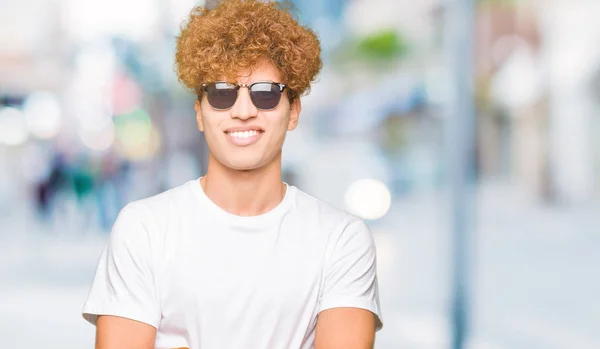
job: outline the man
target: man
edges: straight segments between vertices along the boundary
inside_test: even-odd
[[[195,105],[198,129],[204,133],[210,152],[207,171],[204,176],[152,197],[128,203],[120,212],[100,261],[91,292],[84,308],[84,318],[97,326],[96,349],[163,349],[185,347],[193,349],[262,348],[368,349],[373,347],[375,333],[381,326],[376,273],[376,256],[373,238],[363,221],[314,198],[281,180],[282,147],[286,133],[297,126],[301,109],[300,95],[306,92],[321,68],[319,41],[313,32],[299,25],[286,9],[277,3],[254,0],[226,0],[211,10],[195,8],[178,39],[176,57],[179,79],[199,95]]]

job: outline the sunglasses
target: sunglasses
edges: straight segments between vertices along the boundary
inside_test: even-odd
[[[257,109],[264,110],[271,110],[276,108],[280,101],[282,92],[286,89],[287,85],[281,83],[267,82],[257,82],[250,84],[232,84],[225,82],[213,82],[215,83],[201,84],[202,90],[206,93],[209,104],[216,110],[226,110],[232,108],[236,101],[238,96],[238,90],[242,87],[248,88],[251,101]]]

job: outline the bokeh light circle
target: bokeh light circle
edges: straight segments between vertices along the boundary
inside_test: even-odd
[[[373,179],[362,179],[351,184],[346,192],[345,199],[346,208],[352,213],[364,219],[371,220],[381,219],[389,210],[391,205],[391,193],[385,184],[380,181]]]
[[[25,120],[22,111],[13,107],[2,107],[0,110],[0,143],[11,146],[17,146],[25,143],[29,139],[29,134]]]
[[[36,136],[42,139],[50,139],[55,137],[60,131],[62,124],[62,113],[58,99],[53,94],[45,92],[38,92],[30,95],[26,100],[23,107],[23,110],[25,118],[29,131]]]

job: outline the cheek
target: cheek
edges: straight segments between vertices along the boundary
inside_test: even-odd
[[[220,127],[221,123],[224,119],[224,117],[220,115],[215,115],[214,110],[207,110],[203,105],[203,113],[204,117],[202,119],[202,126],[207,138],[213,138],[221,129]]]
[[[279,143],[283,139],[284,139],[288,128],[289,118],[279,115],[271,124],[270,128],[271,132],[270,139],[272,143]]]
[[[271,138],[272,144],[277,144],[277,146],[282,146],[284,140],[286,136],[288,130],[289,118],[287,117],[280,117],[276,124],[274,124],[273,130]]]
[[[213,126],[211,126],[207,125],[207,129],[205,132],[205,137],[209,145],[213,145],[212,149],[217,149],[222,147],[216,144],[222,144],[225,140],[224,134],[218,130],[218,129]]]
[[[281,129],[287,129],[290,119],[290,113],[288,109],[284,109],[285,111],[273,116],[274,123],[279,131],[280,128]],[[289,106],[284,107],[289,109]]]

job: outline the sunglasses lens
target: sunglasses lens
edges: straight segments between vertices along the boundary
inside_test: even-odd
[[[281,96],[281,90],[278,84],[270,83],[257,83],[252,86],[250,93],[251,99],[255,106],[259,109],[268,110],[276,108],[280,100]]]
[[[208,85],[206,89],[207,97],[208,101],[213,108],[218,109],[229,109],[234,105],[237,98],[237,89],[233,85],[225,83],[214,83]]]

